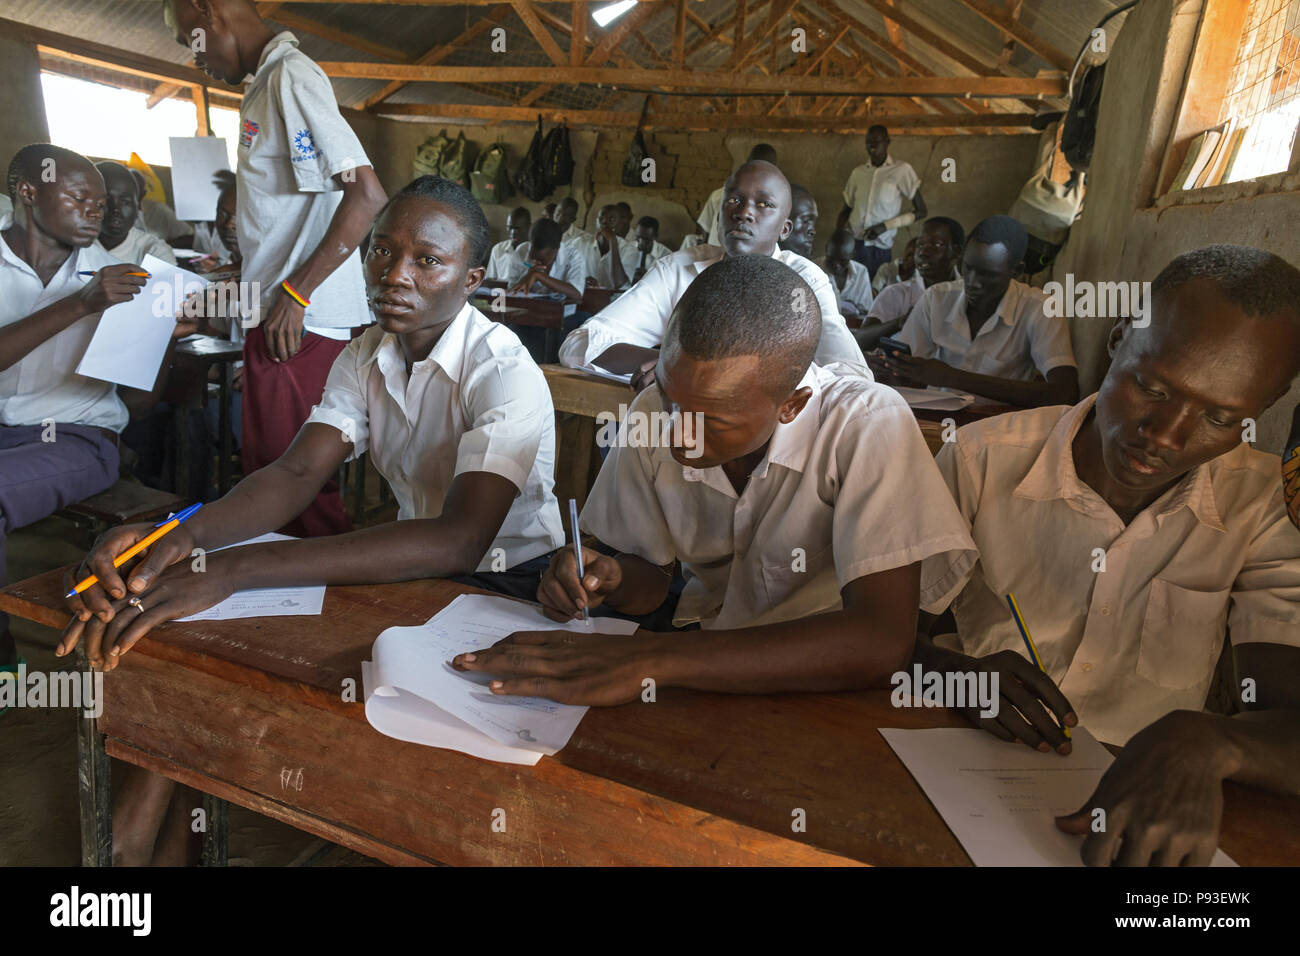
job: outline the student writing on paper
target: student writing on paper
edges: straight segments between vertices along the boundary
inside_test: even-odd
[[[1077,404],[1005,415],[965,426],[936,458],[980,550],[979,564],[965,573],[941,556],[927,563],[936,576],[967,579],[953,606],[956,635],[918,638],[917,658],[933,670],[998,671],[1003,699],[998,718],[975,722],[1000,737],[1047,749],[1069,750],[1057,726],[1071,714],[1104,742],[1127,745],[1088,803],[1060,825],[1074,833],[1085,833],[1084,862],[1140,864],[1207,863],[1216,848],[1224,779],[1295,793],[1300,789],[1300,537],[1289,523],[1278,482],[1278,459],[1243,444],[1243,427],[1284,395],[1300,368],[1300,271],[1270,253],[1241,246],[1210,246],[1178,257],[1155,278],[1149,327],[1118,321],[1109,340],[1112,363],[1098,393]],[[1231,717],[1202,712],[1227,634],[1238,680],[1233,689],[1242,712]],[[1026,658],[1004,599],[1013,592],[1047,671],[1043,676]],[[1091,808],[1104,808],[1110,821],[1105,833],[1090,833]]]
[[[137,296],[146,284],[138,266],[118,263],[96,241],[102,229],[106,201],[103,177],[87,159],[69,150],[43,143],[20,148],[8,166],[5,190],[14,198],[13,212],[0,217],[0,584],[4,581],[6,534],[110,487],[119,475],[119,434],[129,420],[128,410],[113,384],[74,374],[103,310]],[[0,613],[0,667],[17,659],[6,614]]]
[[[110,567],[112,559],[152,529],[144,525],[124,526],[105,535],[82,565],[101,582],[70,601],[75,614],[59,647],[64,654],[84,638],[89,657],[111,669],[122,654],[156,625],[209,608],[235,591],[259,587],[356,584],[499,572],[501,588],[532,594],[545,561],[537,561],[563,542],[564,535],[552,489],[554,462],[554,413],[544,377],[509,328],[489,320],[466,302],[482,280],[489,236],[486,218],[467,190],[450,181],[426,175],[397,194],[376,221],[365,265],[369,300],[380,324],[350,343],[333,366],[323,396],[287,452],[154,545],[146,559],[124,575]],[[399,521],[343,535],[277,542],[213,551],[281,527],[304,508],[344,461],[367,450],[399,502]],[[205,573],[192,573],[189,555],[196,546],[208,551]],[[143,599],[142,613],[126,604],[127,589]]]
[[[241,102],[237,178],[240,184],[237,214],[245,283],[260,291],[256,325],[247,329],[244,372],[242,461],[246,475],[276,460],[290,444],[320,396],[333,361],[347,345],[353,328],[370,323],[358,247],[386,196],[356,135],[341,115],[330,80],[299,48],[292,32],[274,33],[249,0],[166,0],[161,7],[177,42],[189,51],[195,30],[203,30],[207,48],[196,55],[199,68],[235,86],[251,75]],[[335,483],[330,483],[288,531],[308,535],[339,533],[351,527]]]
[[[107,161],[95,164],[105,183],[106,207],[99,237],[100,244],[118,261],[133,264],[140,263],[147,253],[173,265],[177,262],[171,247],[157,236],[136,225],[139,212],[137,184],[127,167],[115,162]]]
[[[864,351],[874,350],[881,337],[896,335],[926,290],[940,283],[961,280],[956,268],[965,242],[964,230],[959,223],[950,218],[936,216],[926,220],[915,246],[915,268],[909,276],[882,287],[870,307],[863,327],[854,334]]]
[[[889,375],[900,385],[949,387],[1021,407],[1074,403],[1078,398],[1078,376],[1065,318],[1046,316],[1044,293],[1012,278],[1022,270],[1028,237],[1022,225],[1008,216],[992,216],[978,224],[967,239],[961,261],[962,281],[941,282],[925,290],[897,337],[910,346],[911,356],[875,357],[870,360],[878,373]]]
[[[566,336],[559,351],[560,363],[576,368],[595,364],[617,373],[634,373],[633,387],[644,388],[653,380],[660,344],[673,309],[688,287],[708,267],[726,257],[754,254],[767,255],[795,270],[811,287],[820,307],[822,330],[816,350],[818,364],[844,363],[860,374],[871,375],[836,305],[835,294],[824,272],[804,257],[778,248],[778,242],[790,232],[790,186],[778,168],[765,161],[751,161],[738,168],[727,181],[720,219],[725,227],[721,246],[702,245],[667,256],[654,265],[634,287]]]
[[[910,658],[916,609],[947,598],[948,582],[924,577],[920,561],[947,552],[958,569],[974,563],[973,545],[906,405],[892,389],[855,375],[836,375],[811,363],[823,328],[817,298],[797,273],[768,255],[727,258],[703,271],[675,306],[653,385],[637,395],[623,424],[627,442],[612,448],[582,513],[581,528],[603,544],[583,551],[585,574],[580,582],[572,550],[557,551],[537,593],[549,616],[568,621],[582,609],[604,605],[626,616],[654,612],[668,596],[672,567],[679,561],[687,580],[672,623],[704,628],[693,633],[639,631],[633,640],[539,632],[515,634],[491,648],[455,658],[453,665],[499,677],[495,693],[536,695],[576,704],[611,705],[637,699],[647,676],[658,685],[743,693],[845,690],[880,685]],[[678,414],[669,442],[635,439],[637,416]]]
[[[513,280],[507,293],[556,293],[564,296],[567,302],[580,304],[586,283],[586,275],[582,256],[578,250],[578,241],[563,241],[563,227],[556,221],[542,219],[531,226],[528,243],[515,250],[517,278]]]

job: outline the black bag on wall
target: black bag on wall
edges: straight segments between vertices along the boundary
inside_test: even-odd
[[[547,181],[543,164],[543,144],[542,119],[539,113],[537,124],[537,129],[526,153],[515,176],[515,184],[521,194],[528,199],[535,202],[543,199],[550,193],[551,188]]]
[[[542,164],[547,184],[552,187],[569,185],[572,180],[575,165],[570,148],[569,133],[566,125],[562,124],[547,132],[542,148]]]
[[[642,165],[644,160],[650,156],[645,142],[642,128],[644,124],[648,103],[648,96],[643,103],[643,107],[621,175],[621,182],[623,186],[635,188],[645,186],[646,182],[642,179]]]

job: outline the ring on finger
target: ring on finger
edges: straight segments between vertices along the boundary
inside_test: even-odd
[[[128,599],[128,604],[134,607],[142,614],[145,612],[141,600],[138,596],[134,596]]]

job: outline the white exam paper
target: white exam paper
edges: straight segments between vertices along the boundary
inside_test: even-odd
[[[910,407],[940,411],[958,411],[974,403],[974,396],[968,393],[943,389],[917,388],[902,386],[892,386],[905,399]]]
[[[625,385],[631,383],[632,373],[615,373],[595,365],[585,365],[580,367],[581,370],[598,378],[620,383]]]
[[[185,621],[219,621],[258,617],[321,615],[326,587],[322,585],[251,589],[236,592],[213,607],[178,620]],[[234,547],[283,540],[293,540],[290,536],[274,533],[268,533],[227,547]]]
[[[206,281],[197,275],[147,254],[139,265],[151,275],[144,287],[131,301],[112,306],[102,313],[94,334],[76,370],[77,374],[146,391],[152,389],[176,323],[175,316],[184,303],[185,296],[206,286]]]
[[[433,746],[447,747],[490,759],[534,765],[541,754],[553,754],[564,747],[588,708],[531,697],[504,697],[492,694],[487,686],[492,676],[456,671],[449,663],[458,654],[487,648],[513,632],[527,630],[555,630],[628,636],[636,630],[636,623],[605,617],[559,624],[546,618],[537,605],[486,595],[461,595],[422,626],[389,628],[379,635],[374,645],[368,674],[364,671],[367,718],[376,729],[388,735]]]
[[[175,212],[178,219],[203,222],[214,220],[220,189],[213,180],[217,171],[229,171],[229,161],[226,141],[220,137],[201,136],[197,137],[169,137],[172,162],[172,184],[175,201]]]
[[[1053,818],[1075,812],[1090,798],[1113,757],[1084,727],[1072,728],[1072,753],[1066,757],[1030,749],[1022,744],[1004,742],[981,730],[957,728],[911,729],[883,729],[878,730],[926,794],[976,866],[1083,866],[1079,850],[1084,838],[1060,832]],[[1237,866],[1219,849],[1210,866]]]

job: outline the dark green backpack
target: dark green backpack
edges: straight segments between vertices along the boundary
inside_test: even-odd
[[[439,175],[444,178],[468,187],[469,180],[468,144],[463,131],[443,154],[439,168]]]
[[[444,129],[439,134],[430,137],[421,143],[416,152],[412,167],[413,178],[427,175],[438,175],[443,156],[452,142]]]
[[[480,155],[471,176],[471,193],[480,203],[501,203],[511,198],[514,192],[510,183],[505,145],[499,142],[494,144]]]

